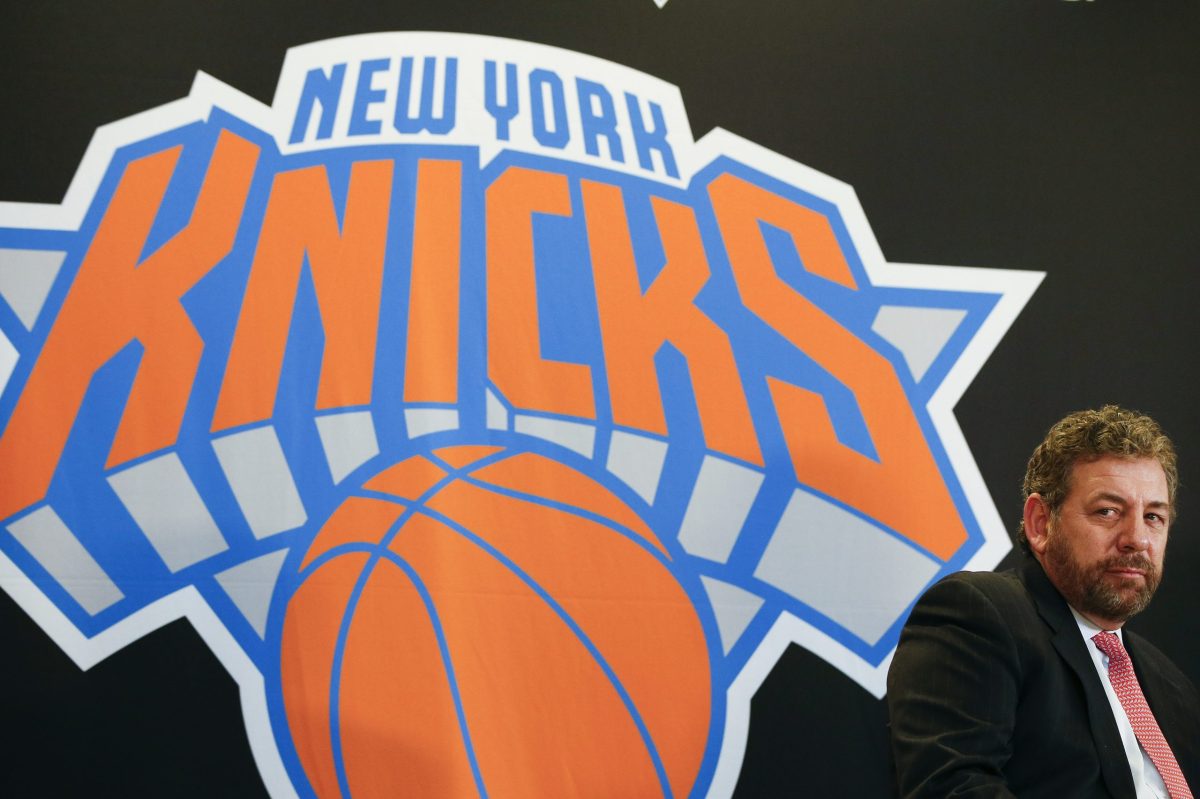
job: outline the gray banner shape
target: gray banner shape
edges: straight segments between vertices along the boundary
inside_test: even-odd
[[[534,436],[574,451],[588,458],[593,457],[595,442],[595,428],[589,424],[522,414],[516,414],[514,419],[516,432]]]
[[[256,538],[261,539],[302,526],[307,520],[306,513],[275,429],[270,424],[216,439],[211,444],[243,514]]]
[[[32,329],[67,254],[60,251],[16,249],[0,249],[0,295],[10,306],[27,329]]]
[[[701,581],[712,605],[723,647],[726,654],[730,651],[764,603],[762,598],[741,588],[701,574]]]
[[[872,325],[872,330],[900,350],[916,382],[920,382],[931,365],[965,317],[966,311],[959,309],[947,309],[900,306],[882,306]]]
[[[489,429],[507,430],[509,425],[509,415],[507,409],[492,390],[486,389],[486,409],[487,425]]]
[[[806,491],[796,489],[776,528],[754,575],[832,619],[868,643],[875,643],[898,619],[909,604],[923,591],[942,565],[875,525]]]
[[[706,455],[695,483],[678,535],[681,545],[691,554],[721,563],[726,562],[755,500],[764,478],[760,472],[724,459]]]
[[[122,599],[124,595],[52,508],[47,505],[10,524],[7,529],[30,554],[89,614],[94,615]]]
[[[611,436],[606,469],[636,491],[648,503],[653,505],[669,446],[663,441],[618,430],[614,430]]]
[[[459,425],[459,415],[457,410],[446,408],[409,408],[404,411],[405,424],[407,429],[407,435],[412,438],[443,431],[458,429]]]
[[[355,411],[320,416],[316,418],[317,429],[334,483],[339,483],[349,474],[361,465],[377,455],[379,451],[372,415],[369,411]]]
[[[245,562],[215,575],[217,581],[261,638],[265,633],[270,605],[281,568],[289,550],[276,551]]]
[[[227,544],[177,454],[173,452],[110,475],[108,481],[143,533],[171,571],[176,572],[227,549]]]

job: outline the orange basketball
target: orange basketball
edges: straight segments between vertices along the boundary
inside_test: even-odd
[[[302,564],[303,580],[288,604],[282,636],[281,672],[284,706],[295,749],[315,793],[321,797],[471,796],[508,797],[688,797],[710,736],[711,680],[707,643],[693,604],[668,568],[669,556],[638,515],[599,483],[556,461],[528,452],[497,456],[498,447],[453,447],[405,460],[375,475],[337,509],[320,530]]]

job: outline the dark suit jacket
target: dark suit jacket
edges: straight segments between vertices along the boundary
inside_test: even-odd
[[[1005,573],[957,573],[937,582],[918,602],[905,627],[888,676],[888,703],[899,794],[905,797],[1101,797],[1134,799],[1135,792],[1119,733],[1103,687],[1069,607],[1033,558]],[[1147,700],[1193,791],[1200,792],[1200,696],[1188,678],[1151,644],[1127,630],[1123,636]]]

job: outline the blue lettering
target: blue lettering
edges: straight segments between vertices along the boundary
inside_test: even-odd
[[[445,81],[441,116],[435,116],[433,112],[434,90],[434,81],[436,73],[436,58],[427,56],[424,60],[418,115],[414,117],[408,115],[412,88],[413,57],[404,57],[401,61],[401,66],[394,120],[395,129],[402,133],[418,133],[425,129],[434,134],[446,134],[455,126],[457,58],[445,59]]]
[[[317,139],[326,139],[331,136],[346,67],[345,63],[333,65],[328,75],[319,69],[310,70],[306,76],[289,140],[289,144],[295,144],[305,137],[315,104],[319,102],[321,107],[321,114],[317,134]]]
[[[655,128],[651,131],[646,130],[641,113],[638,100],[634,95],[626,92],[625,97],[638,156],[639,164],[644,170],[653,171],[654,167],[651,153],[654,149],[660,153],[665,171],[671,178],[678,178],[679,176],[672,150],[666,139],[667,131],[664,116],[660,106],[653,102],[649,103]]]
[[[506,104],[501,105],[497,98],[496,63],[489,59],[485,63],[485,106],[487,110],[496,121],[496,138],[506,142],[509,138],[509,124],[519,111],[519,100],[517,92],[516,66],[511,63],[505,64],[505,92]]]
[[[560,78],[554,73],[544,69],[536,69],[529,75],[530,99],[534,137],[543,146],[561,149],[567,145],[570,137],[567,119],[563,86]],[[548,128],[544,104],[545,102],[543,87],[549,88],[551,106],[553,114],[553,129]]]
[[[390,61],[386,59],[375,59],[362,62],[360,68],[348,130],[348,136],[379,134],[382,124],[377,120],[367,119],[367,111],[371,105],[381,102],[385,97],[385,90],[372,88],[372,81],[376,73],[388,68]]]
[[[576,83],[579,100],[582,132],[586,152],[594,157],[599,155],[598,138],[603,135],[608,143],[609,157],[618,162],[624,162],[622,145],[616,129],[617,123],[613,101],[610,93],[600,84],[577,77]],[[593,106],[598,102],[599,112]]]

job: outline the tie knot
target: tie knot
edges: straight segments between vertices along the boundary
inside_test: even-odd
[[[1097,648],[1112,660],[1126,660],[1128,656],[1119,637],[1112,632],[1102,631],[1091,637]]]

